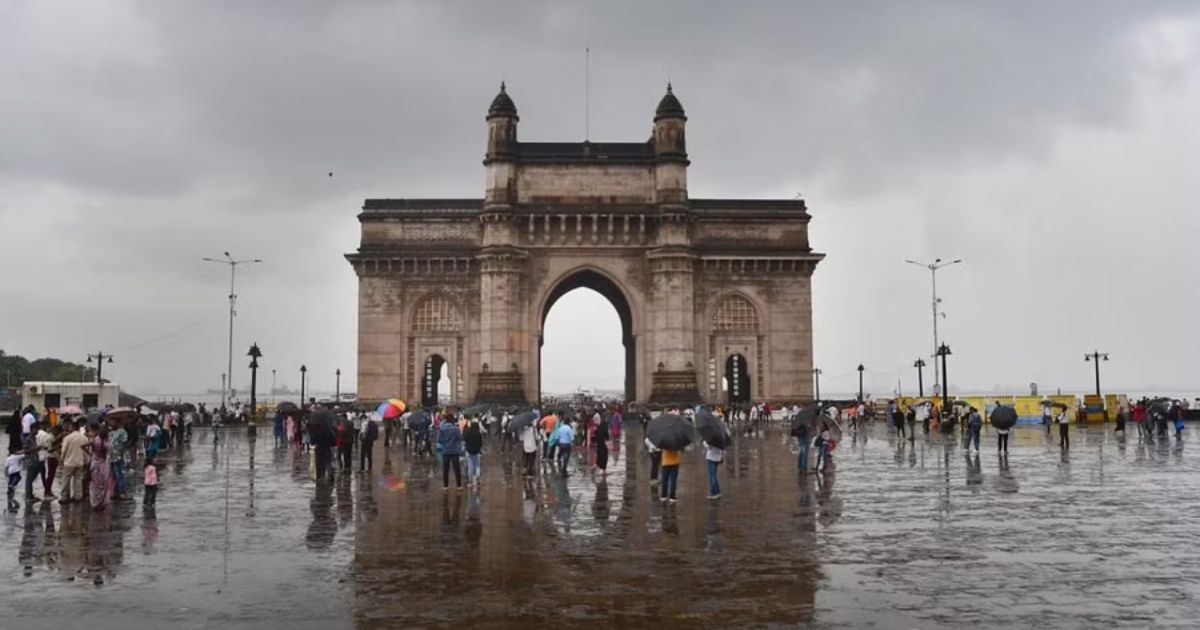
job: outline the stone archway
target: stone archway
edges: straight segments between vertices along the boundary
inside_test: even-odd
[[[633,321],[633,310],[630,303],[624,292],[613,279],[593,268],[583,268],[570,273],[556,282],[543,300],[539,315],[537,346],[539,354],[538,358],[537,391],[542,393],[542,359],[540,353],[544,343],[545,322],[553,305],[564,295],[576,289],[585,288],[595,291],[607,299],[616,311],[621,323],[624,351],[624,397],[627,402],[637,400],[637,352]]]
[[[655,403],[719,402],[724,360],[735,351],[744,358],[756,400],[793,403],[812,399],[812,274],[823,257],[809,246],[807,204],[801,199],[694,199],[688,195],[686,117],[680,100],[669,90],[653,113],[653,135],[643,142],[519,142],[517,106],[505,90],[488,107],[484,188],[482,197],[441,199],[367,199],[360,211],[361,241],[358,251],[347,255],[359,279],[357,388],[360,398],[372,401],[396,395],[418,399],[425,358],[436,351],[449,362],[455,401],[518,404],[534,401],[540,392],[542,329],[549,307],[570,289],[587,286],[608,298],[622,319],[627,399]],[[442,297],[422,307],[421,316],[405,317],[407,308],[434,294]]]
[[[724,376],[727,388],[725,401],[729,404],[742,404],[750,402],[752,397],[752,381],[748,362],[742,354],[735,353],[728,356],[725,361]]]
[[[447,360],[439,354],[431,354],[425,359],[421,381],[421,406],[426,408],[437,406],[442,393],[439,388],[443,373],[448,365]],[[453,384],[451,380],[451,393],[453,390]]]

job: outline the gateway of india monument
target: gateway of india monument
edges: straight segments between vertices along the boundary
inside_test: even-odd
[[[811,276],[823,255],[812,251],[808,237],[809,215],[803,200],[697,199],[688,196],[685,110],[669,85],[654,111],[652,136],[644,142],[519,142],[518,110],[502,84],[486,115],[485,185],[482,198],[367,199],[361,211],[361,246],[347,257],[359,279],[358,324],[358,395],[363,401],[396,397],[429,406],[446,397],[455,402],[535,403],[540,397],[543,326],[552,304],[568,291],[585,286],[607,297],[620,316],[625,354],[625,400],[653,404],[672,403],[812,400],[813,384]],[[450,391],[437,391],[441,378],[448,378]]]

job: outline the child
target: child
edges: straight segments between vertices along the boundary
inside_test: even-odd
[[[157,469],[152,455],[147,455],[144,466],[144,507],[154,507],[156,502],[156,498],[158,483]]]
[[[15,499],[15,492],[20,483],[22,477],[21,473],[24,468],[24,460],[21,449],[17,448],[10,448],[9,455],[5,461],[5,470],[8,478],[7,493],[7,506],[9,510],[14,512],[19,509],[19,504]]]

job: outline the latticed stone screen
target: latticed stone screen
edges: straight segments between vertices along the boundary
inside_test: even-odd
[[[433,296],[423,301],[415,311],[413,321],[413,332],[448,331],[457,331],[461,329],[462,323],[458,308],[449,300],[442,296]]]
[[[753,304],[747,299],[739,295],[730,295],[722,300],[713,315],[712,328],[717,331],[745,331],[758,329],[758,323],[757,312]]]

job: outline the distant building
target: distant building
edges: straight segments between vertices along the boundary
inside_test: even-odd
[[[25,382],[21,389],[22,405],[32,405],[39,410],[64,408],[69,405],[75,405],[86,411],[107,406],[118,407],[120,389],[119,385],[111,383],[45,382]]]

